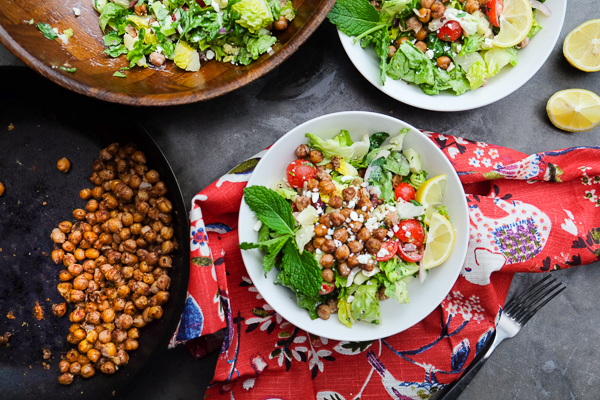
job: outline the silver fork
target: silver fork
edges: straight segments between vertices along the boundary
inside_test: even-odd
[[[514,337],[536,312],[538,311],[566,288],[564,284],[551,276],[547,275],[508,303],[502,311],[493,340],[488,350],[484,353],[483,357],[476,357],[474,362],[469,366],[465,372],[458,380],[447,386],[435,395],[435,400],[450,400],[457,399],[489,358],[492,353],[503,340]]]

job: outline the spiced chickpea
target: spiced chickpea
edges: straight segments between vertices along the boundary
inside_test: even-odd
[[[356,254],[363,250],[363,245],[360,241],[356,240],[348,243],[348,246],[351,253]]]
[[[331,224],[330,214],[324,214],[319,217],[319,223],[329,228],[331,227],[332,223]]]
[[[432,12],[431,13],[431,9],[427,8],[422,8],[419,10],[419,14],[418,19],[423,23],[427,23],[430,21]],[[421,30],[415,34],[417,34],[423,30],[425,29],[421,29]],[[420,39],[416,38],[419,40],[423,40],[424,39]]]
[[[444,17],[445,12],[446,8],[443,4],[442,2],[437,2],[431,5],[431,17],[435,19]]]
[[[342,262],[337,264],[337,268],[339,273],[343,276],[347,276],[350,274],[351,270],[346,262]]]
[[[92,364],[87,364],[82,366],[80,374],[83,378],[90,378],[94,376],[95,374],[95,370]]]
[[[388,58],[392,58],[395,54],[397,51],[397,50],[396,46],[392,45],[391,45],[389,46],[388,47]]]
[[[356,233],[360,231],[362,229],[363,225],[363,223],[359,221],[352,221],[348,224],[352,232]]]
[[[331,254],[332,254],[336,251],[336,247],[335,243],[333,239],[326,239],[322,246],[321,245],[321,250],[326,253]]]
[[[437,58],[436,61],[438,67],[444,70],[447,70],[449,67],[451,63],[451,59],[449,57],[445,56],[441,56]]]
[[[346,243],[348,239],[348,233],[346,229],[344,228],[340,228],[334,232],[333,237],[336,240],[338,240],[343,243]]]
[[[370,254],[375,254],[381,249],[382,243],[379,239],[374,238],[370,238],[365,244],[365,246],[367,250]]]
[[[420,50],[420,51],[424,53],[426,52],[428,48],[426,43],[423,41],[418,41],[415,43],[415,47]],[[438,4],[440,3],[435,3]]]
[[[86,353],[93,348],[93,344],[92,344],[86,340],[82,340],[78,345],[78,350],[83,353]]]
[[[335,190],[335,184],[330,180],[324,180],[319,183],[319,190],[322,194],[327,195],[332,194]]]
[[[320,151],[316,150],[312,150],[310,153],[310,161],[315,164],[317,164],[323,161],[323,155]]]
[[[365,242],[371,238],[371,231],[368,229],[363,227],[356,235],[357,239],[362,241]]]
[[[72,363],[69,368],[69,373],[74,374],[72,375],[77,375],[80,373],[81,369],[81,365],[80,363],[76,361],[77,362]]]
[[[333,195],[335,196],[331,196],[330,201],[329,199],[328,205],[335,209],[338,209],[342,207],[343,203],[342,197],[338,195]]]
[[[373,230],[372,237],[381,241],[383,241],[386,237],[388,233],[388,230],[384,228],[377,228]]]
[[[4,194],[5,190],[4,184],[1,181],[0,183],[0,197]]]
[[[342,208],[340,211],[340,212],[344,218],[344,220],[348,219],[350,216],[353,210],[354,209],[348,208]]]
[[[328,227],[322,224],[318,224],[314,229],[315,231],[315,235],[318,237],[324,237],[328,232]]]
[[[51,256],[53,261],[57,264],[61,263],[63,259],[65,254],[64,250],[60,249],[55,249],[57,250],[53,250]]]
[[[335,259],[339,261],[341,261],[345,260],[349,257],[350,253],[349,247],[345,244],[342,245],[335,250]]]
[[[334,313],[338,311],[339,310],[338,305],[338,300],[333,298],[328,300],[327,304],[330,308],[331,312]]]
[[[60,384],[65,385],[69,385],[73,383],[74,377],[71,373],[67,372],[66,372],[59,376],[58,381]]]
[[[70,367],[70,363],[68,361],[64,360],[61,360],[59,364],[59,372],[63,373],[68,372]]]
[[[343,217],[345,216],[341,213],[343,212],[335,211],[328,215],[331,222],[331,224],[335,227],[337,227],[343,224],[347,217]]]
[[[125,350],[129,351],[136,350],[138,347],[138,341],[133,339],[127,339],[125,342]]]
[[[351,269],[359,265],[358,256],[355,254],[349,256],[346,262],[348,267]]]
[[[321,257],[320,262],[320,264],[325,268],[330,268],[333,266],[334,262],[334,256],[331,254],[325,254]]]
[[[404,37],[400,37],[397,41],[396,39],[396,43],[397,47],[400,47],[401,44],[409,40],[409,37],[407,36],[402,36]]]
[[[374,268],[375,264],[375,260],[371,258],[366,261],[368,262],[359,265],[361,269],[365,270],[366,271],[372,271]]]
[[[66,303],[62,303],[58,304],[53,304],[52,307],[52,314],[60,318],[64,316],[67,310]]]
[[[311,151],[309,146],[305,144],[301,144],[301,145],[297,147],[295,152],[297,157],[301,159],[308,157],[310,155],[310,151]]]
[[[304,196],[298,196],[294,201],[298,210],[298,211],[302,211],[311,204],[311,200],[308,197]]]
[[[324,268],[321,272],[322,277],[324,281],[329,283],[332,282],[333,282],[335,275],[332,269],[330,268]]]
[[[71,165],[70,161],[66,158],[62,157],[57,163],[57,166],[58,170],[64,173],[67,173],[70,169]]]
[[[86,354],[86,355],[90,361],[94,363],[98,361],[101,356],[101,352],[100,351],[95,349],[90,349]]]
[[[331,310],[329,306],[325,304],[322,304],[318,306],[316,310],[319,317],[320,318],[325,320],[329,319],[331,312]]]
[[[422,28],[422,29],[415,33],[415,38],[420,41],[424,41],[427,37],[429,32],[428,31],[426,28]]]
[[[480,3],[476,0],[467,0],[466,4],[465,5],[465,11],[470,14],[473,14],[477,12],[480,8]]]
[[[432,6],[436,1],[437,0],[421,0],[421,7],[425,8],[430,9]]]
[[[152,306],[147,308],[148,312],[148,316],[152,319],[158,319],[162,318],[163,312],[163,310],[161,306]]]
[[[110,361],[105,362],[107,363],[102,364],[100,368],[101,372],[108,375],[113,374],[115,373],[116,369],[114,363]]]
[[[73,217],[78,220],[84,220],[86,215],[86,211],[82,209],[75,209],[73,212]]]

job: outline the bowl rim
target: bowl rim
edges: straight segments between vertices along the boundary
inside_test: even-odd
[[[293,44],[285,43],[280,50],[260,64],[256,69],[241,75],[240,79],[219,85],[211,89],[210,94],[203,90],[195,91],[191,90],[178,94],[133,95],[122,92],[118,93],[105,89],[93,87],[79,82],[66,74],[61,73],[47,65],[29,52],[14,39],[0,23],[0,41],[7,49],[28,66],[45,77],[65,88],[86,96],[110,102],[134,106],[166,106],[188,104],[212,99],[228,93],[244,86],[265,75],[278,66],[295,52],[323,22],[336,0],[322,0],[320,9],[314,11],[311,17],[307,22],[293,37],[295,39]],[[230,68],[240,68],[235,65]]]
[[[452,251],[458,253],[458,258],[454,261],[459,265],[454,267],[451,273],[451,283],[444,292],[440,300],[433,305],[428,305],[415,321],[410,325],[399,330],[380,332],[357,333],[355,328],[339,332],[334,329],[328,329],[325,334],[322,329],[315,329],[313,325],[306,325],[312,321],[298,321],[295,316],[285,315],[279,312],[284,306],[272,300],[273,294],[265,294],[259,289],[264,285],[255,281],[254,277],[263,276],[262,269],[258,274],[254,273],[248,268],[247,263],[254,261],[253,255],[246,251],[241,253],[245,268],[257,291],[269,305],[285,319],[299,328],[311,333],[334,340],[353,341],[375,340],[405,331],[418,324],[439,306],[459,278],[466,257],[469,244],[468,230],[469,224],[469,215],[465,192],[457,174],[447,156],[432,142],[431,145],[437,149],[436,153],[441,154],[453,170],[459,184],[457,189],[463,202],[458,206],[464,210],[464,215],[458,216],[455,225],[459,218],[467,230],[461,234],[457,232],[457,244],[460,236],[465,246],[457,247]],[[343,111],[323,115],[309,120],[292,128],[272,145],[259,162],[248,182],[248,186],[255,185],[252,178],[259,169],[268,152],[280,152],[286,146],[283,146],[284,138],[289,137],[302,130],[306,131],[306,125],[332,118],[342,118],[348,115],[357,115],[363,117],[370,117],[374,116],[409,128],[415,134],[428,141],[430,140],[425,133],[406,122],[398,118],[381,113],[365,111]],[[240,213],[238,219],[238,227],[248,226],[246,217],[252,217],[252,213],[246,203],[242,200]],[[238,229],[239,241],[251,241],[248,234],[252,227],[248,229]],[[267,279],[271,285],[274,285],[270,276]],[[383,325],[375,325],[379,328]],[[292,292],[287,288],[283,288],[286,290]],[[333,325],[328,328],[335,328]],[[302,312],[306,311],[298,308]],[[351,333],[350,338],[347,333]]]

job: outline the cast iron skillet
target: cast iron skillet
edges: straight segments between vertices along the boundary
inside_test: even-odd
[[[106,399],[123,396],[132,380],[164,350],[178,324],[184,305],[189,276],[188,218],[184,201],[174,173],[164,155],[146,131],[128,115],[128,109],[110,105],[69,93],[42,79],[17,68],[4,68],[0,83],[0,181],[5,185],[5,193],[0,199],[0,334],[11,332],[10,346],[0,346],[0,399]],[[91,174],[91,164],[101,149],[114,142],[124,143],[133,142],[146,154],[149,167],[157,170],[168,189],[167,195],[174,207],[173,221],[179,248],[174,255],[174,267],[171,272],[170,301],[165,305],[163,318],[150,324],[141,330],[138,350],[131,352],[129,364],[112,376],[105,376],[99,371],[89,381],[78,377],[71,386],[63,387],[57,381],[60,355],[72,347],[66,341],[69,325],[68,314],[60,320],[51,314],[51,304],[64,301],[57,291],[58,273],[63,267],[52,262],[50,255],[53,248],[49,233],[63,220],[74,221],[72,210],[86,206],[78,194],[81,189],[92,186],[87,179]],[[65,175],[57,169],[56,163],[63,156],[71,161],[71,171]],[[52,357],[49,370],[43,368],[42,348],[51,349]],[[33,311],[36,301],[43,307],[46,316],[40,321],[34,318]],[[15,319],[6,318],[9,311],[13,312]],[[21,76],[30,79],[24,85]]]

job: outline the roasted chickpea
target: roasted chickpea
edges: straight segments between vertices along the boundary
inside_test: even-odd
[[[449,67],[451,63],[451,59],[449,57],[445,56],[441,56],[437,58],[436,62],[438,67],[444,70],[447,70]]]
[[[58,381],[60,384],[65,385],[69,385],[73,382],[74,378],[74,377],[71,373],[67,372],[66,372],[59,376]]]
[[[59,372],[63,373],[68,372],[70,367],[70,363],[68,361],[64,360],[61,360],[59,364]]]
[[[352,221],[348,224],[353,233],[357,233],[362,229],[363,225],[363,223],[359,221]]]
[[[339,273],[343,276],[347,276],[350,274],[351,270],[345,262],[341,262],[343,263],[338,263],[337,268]]]
[[[397,50],[396,46],[392,45],[391,45],[389,46],[388,47],[388,58],[392,58],[395,54],[397,51]]]
[[[323,161],[323,155],[320,151],[316,150],[312,150],[310,153],[310,161],[314,163],[315,164],[317,164]]]
[[[76,209],[73,211],[73,215],[75,219],[80,220],[80,221],[85,219],[86,213],[86,211],[82,209]]]
[[[335,259],[339,261],[341,261],[345,260],[349,257],[350,253],[349,247],[345,244],[342,245],[335,250]]]
[[[437,1],[435,0],[421,0],[421,7],[424,8],[430,9],[432,5]]]
[[[348,267],[351,269],[359,265],[358,257],[355,253],[354,255],[349,256],[346,262]]]
[[[348,238],[348,233],[346,229],[344,228],[340,228],[334,232],[333,237],[336,240],[338,240],[343,243],[347,242]]]
[[[415,47],[424,53],[426,52],[428,48],[426,43],[423,41],[418,41],[415,43]],[[440,3],[435,3],[438,4]]]
[[[325,282],[333,282],[335,275],[332,269],[330,268],[324,268],[321,273],[322,277]]]
[[[57,163],[57,166],[58,170],[64,173],[67,173],[70,169],[71,165],[70,161],[66,158],[62,157]]]
[[[84,378],[90,378],[94,376],[95,375],[95,371],[94,367],[90,364],[86,364],[81,367],[80,375]]]
[[[338,195],[333,195],[335,196],[331,196],[330,201],[329,199],[328,205],[335,209],[338,209],[342,207],[343,203],[342,197]]]
[[[427,8],[422,8],[419,10],[419,14],[418,19],[423,23],[427,23],[430,21],[432,12],[431,13],[431,9]],[[416,38],[419,40],[423,40],[424,39],[420,39]],[[418,33],[424,29],[421,29]]]
[[[282,15],[281,15],[279,19],[273,23],[275,30],[280,30],[278,31],[285,30],[288,26],[288,22],[286,18]]]
[[[138,344],[137,340],[131,339],[127,339],[125,342],[125,350],[130,351],[135,350],[138,348]]]
[[[116,370],[115,367],[114,363],[110,361],[107,361],[107,362],[101,365],[100,370],[105,374],[114,374]]]
[[[61,263],[63,260],[65,254],[64,250],[60,249],[55,249],[57,250],[53,250],[51,256],[53,261],[57,264]]]
[[[331,312],[331,310],[329,306],[325,304],[322,304],[317,307],[317,314],[319,317],[320,318],[325,320],[329,319]]]
[[[466,4],[465,5],[465,11],[468,13],[473,14],[477,12],[480,8],[480,3],[476,0],[467,0]]]
[[[335,252],[336,248],[336,247],[335,243],[333,239],[326,239],[322,246],[321,245],[321,250],[326,253],[331,254]]]
[[[417,32],[415,34],[415,38],[420,41],[425,41],[425,40],[427,37],[429,32],[428,31],[426,28],[422,28]]]
[[[64,316],[67,310],[66,303],[62,303],[58,304],[53,304],[52,307],[52,314],[60,318]]]
[[[433,4],[432,4],[430,10],[431,8],[431,17],[435,19],[444,17],[445,12],[446,8],[441,2],[437,2]]]
[[[327,195],[332,194],[335,190],[335,184],[330,180],[324,180],[326,181],[321,181],[319,184],[319,190],[322,194]]]
[[[78,345],[78,350],[82,353],[87,353],[89,350],[93,349],[93,344],[92,344],[86,340],[82,340]]]
[[[320,264],[325,268],[330,268],[333,266],[334,262],[334,256],[331,254],[325,254],[321,257],[320,262]]]
[[[388,233],[388,230],[384,228],[376,228],[378,229],[374,229],[373,232],[372,237],[381,241],[383,241],[386,237]]]
[[[5,190],[4,184],[1,181],[0,183],[0,197],[4,194]]]

